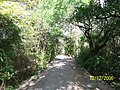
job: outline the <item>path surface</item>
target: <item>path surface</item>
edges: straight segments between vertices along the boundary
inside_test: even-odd
[[[72,58],[62,55],[60,55],[55,58],[57,59],[53,61],[49,64],[51,65],[48,65],[48,69],[40,75],[41,77],[40,79],[36,81],[32,84],[28,85],[26,90],[115,90],[111,88],[107,85],[107,84],[101,81],[91,81],[90,78],[90,74],[84,70],[80,68],[77,67],[74,61],[73,59],[72,61]]]

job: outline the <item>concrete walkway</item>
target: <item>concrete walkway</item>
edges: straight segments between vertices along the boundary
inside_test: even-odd
[[[86,71],[81,68],[77,67],[73,59],[70,57],[63,55],[59,55],[48,65],[48,69],[41,74],[39,79],[32,84],[29,84],[25,90],[115,90],[111,88],[110,88],[108,84],[107,84],[102,81],[96,81],[90,80],[90,74]]]

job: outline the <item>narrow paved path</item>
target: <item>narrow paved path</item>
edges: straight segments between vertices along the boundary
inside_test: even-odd
[[[73,61],[72,58],[62,55],[58,55],[60,56],[57,56],[55,60],[51,62],[48,66],[48,69],[40,75],[41,77],[40,79],[33,84],[32,85],[28,85],[27,89],[24,90],[114,90],[107,85],[107,84],[102,81],[91,81],[90,78],[90,74],[84,70],[76,66],[75,61],[74,63],[74,59]]]

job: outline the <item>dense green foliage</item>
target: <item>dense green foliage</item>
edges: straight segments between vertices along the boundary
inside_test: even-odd
[[[0,79],[3,81],[9,80],[15,73],[13,69],[14,69],[13,66],[12,56],[16,54],[14,53],[17,53],[17,49],[19,49],[21,45],[20,46],[21,39],[19,35],[20,31],[20,29],[13,23],[12,19],[11,19],[6,15],[7,16],[0,15],[0,21],[1,19],[0,25],[1,29],[0,27]]]
[[[65,31],[62,27],[64,20],[63,16],[65,16],[67,11],[67,5],[66,5],[68,1],[61,1],[63,0],[58,1],[54,0],[52,3],[51,0],[44,1],[36,0],[32,1],[28,0],[2,0],[0,3],[0,82],[2,79],[2,86],[8,85],[16,86],[22,81],[28,78],[36,72],[36,71],[44,69],[49,62],[55,58],[55,56],[61,53],[62,43],[60,42],[61,38],[66,38],[63,33]]]
[[[87,69],[94,75],[114,75],[116,81],[120,81],[120,4],[118,0],[105,0],[102,2],[99,0],[51,0],[1,0],[0,3],[0,78],[3,82],[3,86],[7,85],[8,86],[13,85],[11,86],[16,86],[22,81],[28,78],[32,75],[36,73],[36,71],[45,69],[47,64],[54,59],[55,56],[62,53],[76,58],[76,62],[81,66]],[[78,34],[78,30],[80,31]]]
[[[77,57],[77,62],[79,62],[83,67],[88,69],[93,75],[112,75],[115,77],[114,81],[119,81],[120,79],[120,39],[119,40],[120,34],[120,4],[118,0],[104,0],[103,2],[91,0],[88,5],[81,2],[81,4],[77,4],[77,5],[73,14],[72,20],[73,24],[79,27],[79,28],[83,33],[86,39],[87,40],[83,42],[86,42],[90,45],[86,48],[87,47],[82,47],[78,56]]]

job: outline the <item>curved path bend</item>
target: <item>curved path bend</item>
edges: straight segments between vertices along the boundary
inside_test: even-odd
[[[76,65],[74,60],[71,58],[67,56],[63,55],[58,55],[55,60],[54,60],[48,65],[48,69],[41,74],[40,73],[40,78],[32,84],[29,84],[25,90],[115,90],[111,88],[110,89],[109,85],[102,81],[96,81],[90,80],[90,74],[85,70],[81,68],[77,67],[77,65]]]

